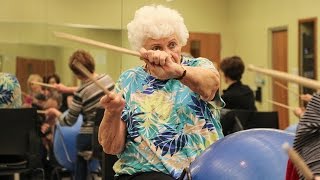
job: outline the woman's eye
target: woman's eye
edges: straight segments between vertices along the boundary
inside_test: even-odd
[[[153,49],[151,50],[157,51],[155,50],[160,50],[161,52],[162,48],[159,46],[155,46],[151,48]]]
[[[169,45],[169,49],[170,47],[171,49],[176,47],[177,44],[175,42],[171,42]]]

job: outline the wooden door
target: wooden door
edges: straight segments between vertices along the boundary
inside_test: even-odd
[[[16,75],[20,83],[22,91],[25,92],[27,92],[27,80],[30,74],[38,74],[43,77],[51,74],[55,73],[55,65],[53,60],[36,59],[32,58],[21,57],[17,57],[16,60]]]
[[[278,31],[273,31],[272,34],[272,69],[280,71],[287,72],[287,55],[288,57],[287,46],[288,42],[287,41],[287,30],[282,30]],[[288,92],[287,90],[283,88],[279,88],[275,83],[273,83],[273,101],[275,101],[284,104],[288,105]],[[273,108],[276,111],[278,111],[279,117],[279,128],[281,129],[285,129],[289,124],[289,120],[288,109],[274,105]],[[273,82],[277,82],[281,83],[282,85],[287,86],[287,81],[276,79],[273,78]]]
[[[203,57],[208,59],[215,63],[214,64],[218,66],[220,61],[220,52],[221,48],[220,41],[220,34],[210,33],[190,33],[190,35],[187,44],[182,48],[182,52],[184,52],[190,54],[194,57]]]

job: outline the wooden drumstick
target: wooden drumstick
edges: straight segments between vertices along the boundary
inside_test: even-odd
[[[73,64],[85,75],[96,84],[99,88],[103,90],[106,95],[108,95],[111,93],[99,82],[98,82],[86,68],[87,67],[85,67],[80,63],[75,61]]]
[[[45,114],[45,110],[37,110],[37,113],[40,114]]]
[[[46,87],[52,88],[56,88],[56,87],[50,84],[40,82],[32,81],[30,82],[33,84],[34,84]]]
[[[272,77],[292,82],[314,89],[320,89],[320,82],[319,82],[315,80],[306,78],[296,75],[290,74],[283,72],[275,70],[267,69],[256,67],[254,65],[250,64],[249,66],[248,64],[248,70],[258,72]]]
[[[289,88],[277,81],[273,82],[278,86],[288,91],[289,92],[290,92],[295,95],[299,97],[301,95],[297,93],[296,92],[289,89]]]
[[[303,175],[307,180],[311,180],[315,177],[314,176],[312,172],[304,161],[301,157],[294,149],[290,147],[288,143],[286,143],[282,145],[282,148],[287,152],[290,159],[294,165]]]
[[[59,32],[54,32],[54,35],[57,37],[66,39],[82,43],[99,47],[123,53],[135,56],[140,57],[140,53],[139,53],[136,51],[131,50],[124,48],[112,45],[100,42],[90,39],[77,36],[65,33]]]
[[[269,102],[273,104],[287,109],[294,110],[296,109],[293,107],[288,106],[284,104],[274,101],[270,100],[267,100],[267,102]]]

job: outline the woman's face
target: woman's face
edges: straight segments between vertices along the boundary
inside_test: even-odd
[[[51,77],[48,82],[50,84],[56,84],[57,83],[55,78]]]
[[[42,87],[40,85],[34,84],[30,84],[30,88],[33,93],[40,93],[42,91]]]
[[[36,79],[31,79],[29,83],[28,81],[30,89],[32,93],[37,94],[42,92],[42,87],[40,86],[41,85],[30,83],[34,81],[37,82],[41,82],[41,83],[43,82],[39,79],[35,78]]]
[[[181,55],[181,46],[176,35],[171,35],[171,36],[163,38],[158,39],[154,39],[150,38],[146,39],[143,47],[147,50],[158,50],[167,52],[169,54],[176,54],[179,58]],[[181,62],[177,62],[175,63],[179,63]]]

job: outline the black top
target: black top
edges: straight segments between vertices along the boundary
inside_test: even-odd
[[[253,110],[257,110],[255,106],[255,99],[253,91],[251,90],[249,86],[242,84],[241,81],[237,81],[229,86],[226,90],[223,90],[223,93],[222,98],[226,104],[227,105],[223,108],[230,109],[240,109]]]

